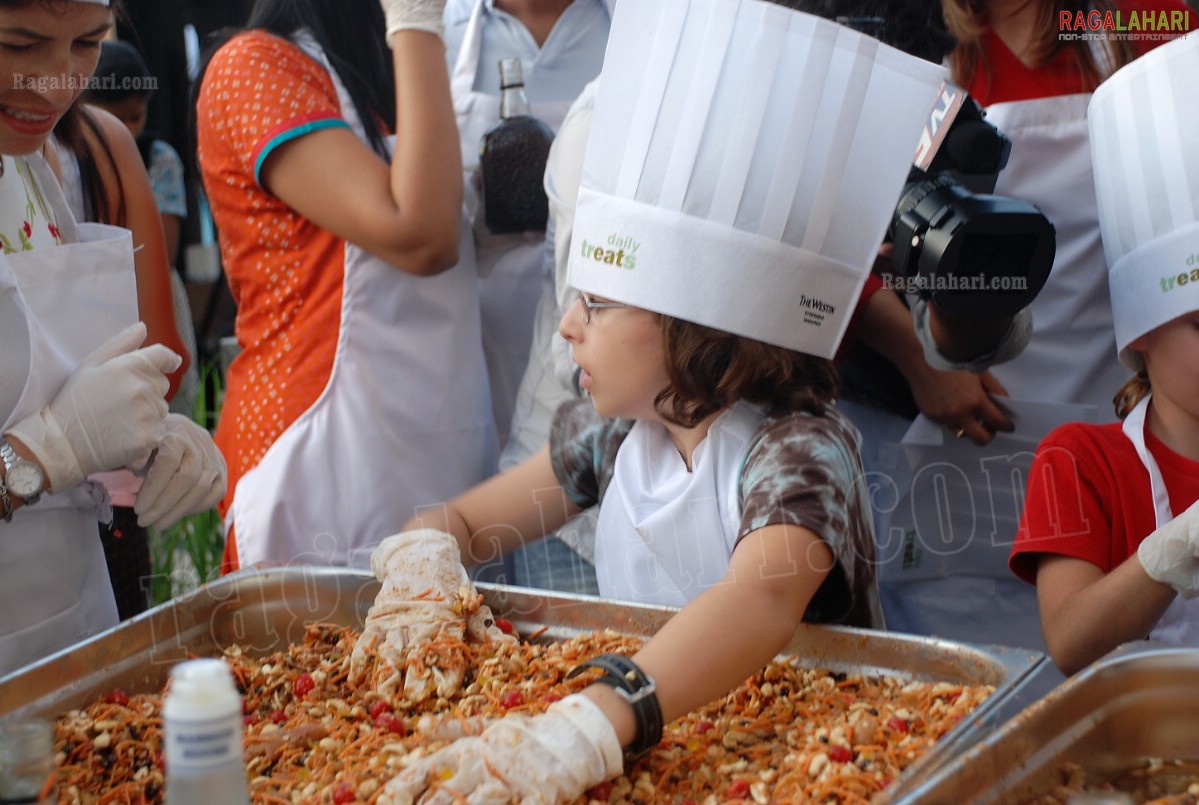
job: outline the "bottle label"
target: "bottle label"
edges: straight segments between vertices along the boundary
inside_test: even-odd
[[[234,761],[243,762],[241,725],[226,718],[198,720],[172,720],[165,726],[166,761],[169,773],[207,770]]]

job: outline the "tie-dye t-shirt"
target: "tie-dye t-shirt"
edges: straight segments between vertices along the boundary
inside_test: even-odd
[[[854,425],[834,407],[822,416],[791,412],[765,418],[749,442],[739,478],[740,525],[737,539],[770,525],[791,524],[808,528],[828,543],[838,562],[816,593],[805,614],[805,621],[877,628],[884,626],[876,583],[874,542],[868,492],[859,456],[859,435]],[[598,414],[589,398],[566,402],[556,413],[550,435],[551,459],[556,477],[573,502],[585,509],[600,503],[612,479],[617,452],[633,425],[633,420],[607,419]]]

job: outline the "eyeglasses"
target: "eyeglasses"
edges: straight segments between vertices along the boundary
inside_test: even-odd
[[[577,298],[580,303],[582,320],[585,325],[590,323],[593,310],[607,309],[628,308],[633,306],[624,303],[614,302],[601,302],[597,301],[590,295],[583,292],[578,292]]]

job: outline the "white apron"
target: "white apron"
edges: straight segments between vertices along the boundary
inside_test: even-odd
[[[465,196],[476,239],[483,345],[489,374],[496,428],[502,443],[507,438],[518,390],[528,360],[547,257],[544,234],[536,232],[494,236],[486,230],[477,182],[481,139],[487,130],[499,120],[500,98],[474,90],[478,69],[498,70],[498,65],[480,65],[484,0],[476,0],[451,77],[451,84],[465,173]],[[568,101],[531,103],[531,114],[557,131],[574,99]]]
[[[6,372],[20,364],[29,370],[19,401],[4,422],[4,429],[49,404],[79,363],[100,344],[138,319],[131,233],[125,229],[94,224],[75,225],[55,178],[40,156],[28,158],[68,244],[0,257],[0,291],[6,311],[22,310],[28,326],[28,352],[7,345],[0,358]],[[107,499],[94,483],[86,480],[81,488],[43,497],[36,505],[19,509],[9,524],[0,523],[0,637],[0,675],[118,624],[118,615],[96,523]]]
[[[347,242],[338,344],[330,377],[320,397],[270,447],[260,463],[239,480],[229,515],[242,567],[264,562],[369,567],[370,552],[381,539],[396,532],[420,507],[441,503],[486,478],[495,461],[495,441],[485,369],[480,344],[474,249],[465,220],[460,227],[460,263],[434,277],[414,277]],[[313,44],[307,48],[326,68],[338,90],[343,116],[360,136],[366,139],[353,105],[336,73]]]
[[[1034,334],[1028,347],[1018,358],[991,369],[1015,400],[1073,404],[1053,414],[1023,418],[1013,435],[999,435],[985,448],[949,438],[944,447],[905,454],[899,438],[908,431],[908,422],[884,412],[847,404],[846,408],[863,434],[865,463],[880,491],[875,494],[880,588],[889,629],[1044,650],[1035,590],[1012,575],[1006,564],[1019,525],[1026,482],[1036,444],[1054,427],[1068,421],[1112,421],[1111,397],[1128,376],[1117,360],[1105,261],[1099,234],[1086,118],[1087,94],[991,105],[986,117],[1012,140],[1011,161],[999,177],[994,193],[1036,202],[1057,229],[1057,252],[1050,278],[1032,305]]]
[[[1133,444],[1139,457],[1149,474],[1155,514],[1155,527],[1160,528],[1174,518],[1163,477],[1156,461],[1147,447],[1144,435],[1146,415],[1150,397],[1146,395],[1127,416],[1122,425],[1123,433]],[[1187,600],[1181,596],[1176,596],[1150,633],[1149,638],[1178,645],[1199,646],[1199,598]]]
[[[613,477],[600,505],[595,546],[597,580],[602,597],[647,604],[683,606],[724,577],[737,539],[741,518],[738,502],[738,484],[747,446],[765,416],[759,408],[740,401],[715,420],[694,454],[690,473],[662,425],[636,422],[617,452]]]

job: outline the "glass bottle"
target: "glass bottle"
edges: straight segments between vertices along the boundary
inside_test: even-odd
[[[494,235],[545,230],[548,216],[548,203],[542,182],[549,150],[555,133],[546,123],[532,116],[524,87],[520,58],[508,58],[499,61],[501,94],[500,99],[500,120],[483,135],[480,150],[480,168],[486,226]]]
[[[172,670],[170,686],[162,710],[164,725],[166,757],[166,805],[250,805],[244,755],[242,702],[228,665],[220,659],[200,659],[180,663]]]
[[[11,803],[54,803],[58,802],[54,756],[54,728],[47,720],[17,718],[0,721],[0,805]]]

